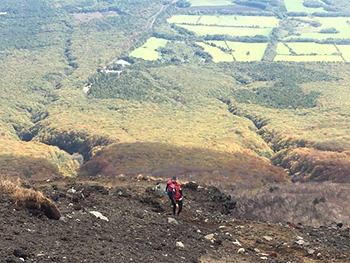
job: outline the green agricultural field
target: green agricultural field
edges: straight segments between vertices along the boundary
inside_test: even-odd
[[[350,62],[350,45],[337,45],[337,46],[339,50],[342,54],[343,58],[347,61],[345,62]]]
[[[218,48],[217,47],[213,47],[209,45],[202,42],[197,42],[196,44],[201,46],[204,48],[205,52],[208,52],[213,57],[213,61],[217,63],[218,62],[232,62],[233,60],[233,58],[231,54],[228,54],[224,52]]]
[[[287,43],[287,44],[296,54],[301,55],[319,54],[320,55],[331,55],[338,52],[336,48],[333,44],[327,44],[307,43],[301,43],[297,42],[299,43]],[[280,53],[276,52],[279,54],[283,54],[284,53]]]
[[[309,38],[318,40],[322,40],[330,38],[341,39],[350,39],[350,28],[349,24],[350,18],[340,17],[321,17],[314,19],[320,22],[323,26],[315,28],[311,26],[309,27],[301,27],[297,29],[298,36],[291,36],[285,39],[298,38]],[[325,29],[329,29],[334,27],[340,33],[320,33],[320,31]]]
[[[231,15],[227,16],[222,15],[220,16],[205,15],[201,16],[197,15],[175,15],[168,19],[168,23],[187,24],[215,25],[226,26],[249,27],[274,27],[278,26],[279,20],[274,17],[267,17],[245,16],[235,16]]]
[[[267,46],[267,43],[249,43],[235,42],[227,41],[228,46],[234,51],[232,53],[233,55],[237,61],[261,61],[262,58],[264,53]]]
[[[199,21],[199,24],[215,25],[230,26],[237,26],[242,27],[240,26],[249,27],[274,27],[278,26],[279,21],[277,18],[273,17],[268,17],[246,16],[213,16],[203,15]]]
[[[150,38],[149,38],[145,44],[132,52],[131,52],[130,56],[143,59],[146,60],[157,60],[159,57],[159,55],[157,51],[155,50],[158,48],[163,47],[167,44],[168,40],[152,37]]]
[[[339,62],[343,61],[342,57],[338,55],[310,55],[302,56],[284,55],[277,55],[274,60],[275,61],[282,61],[301,62],[316,62],[320,61],[331,62]]]
[[[334,18],[329,17],[326,17],[322,18],[318,18],[318,19],[322,24],[322,28],[331,28],[333,27],[339,31],[339,33],[337,34],[321,34],[327,36],[327,38],[350,38],[350,24],[349,26],[350,18],[348,17],[332,17]]]
[[[309,8],[304,6],[303,4],[304,0],[284,0],[286,8],[288,12],[305,12],[310,13],[326,11],[322,8]]]
[[[184,28],[195,33],[196,34],[201,36],[210,35],[221,34],[233,36],[249,36],[262,35],[267,36],[271,33],[271,28],[243,28],[225,27],[207,26],[185,25],[179,25],[179,26]]]
[[[228,49],[230,48],[226,45],[225,41],[210,41],[210,43],[212,43],[218,47],[225,48],[223,49]]]
[[[281,43],[278,43],[276,51],[277,54],[284,55],[289,55],[291,54],[289,49],[288,48],[285,44],[280,42]]]
[[[197,24],[197,23],[201,17],[202,16],[196,15],[175,15],[168,19],[167,18],[167,22],[170,23],[174,23],[181,24],[185,23],[192,24]]]
[[[214,6],[231,5],[235,5],[229,0],[189,0],[188,2],[192,3],[191,4],[191,6]]]

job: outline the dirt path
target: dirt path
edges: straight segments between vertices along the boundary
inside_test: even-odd
[[[145,29],[147,31],[153,28],[153,26],[158,16],[164,11],[172,4],[176,2],[176,0],[174,0],[168,5],[163,5],[157,13],[149,18],[146,24]]]

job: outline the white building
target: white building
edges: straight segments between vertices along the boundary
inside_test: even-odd
[[[121,59],[116,62],[117,65],[121,65],[123,68],[127,66],[130,66],[130,63],[124,60]]]

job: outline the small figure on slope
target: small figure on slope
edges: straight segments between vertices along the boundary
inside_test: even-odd
[[[166,191],[171,201],[171,205],[173,209],[173,216],[179,218],[179,216],[182,210],[183,205],[182,200],[183,196],[181,186],[177,179],[177,177],[173,177],[172,179],[167,182]],[[176,214],[177,207],[178,209],[177,213]]]

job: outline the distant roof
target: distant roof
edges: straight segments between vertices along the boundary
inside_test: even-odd
[[[125,65],[130,65],[130,63],[124,60],[121,59],[117,61],[116,64]]]

